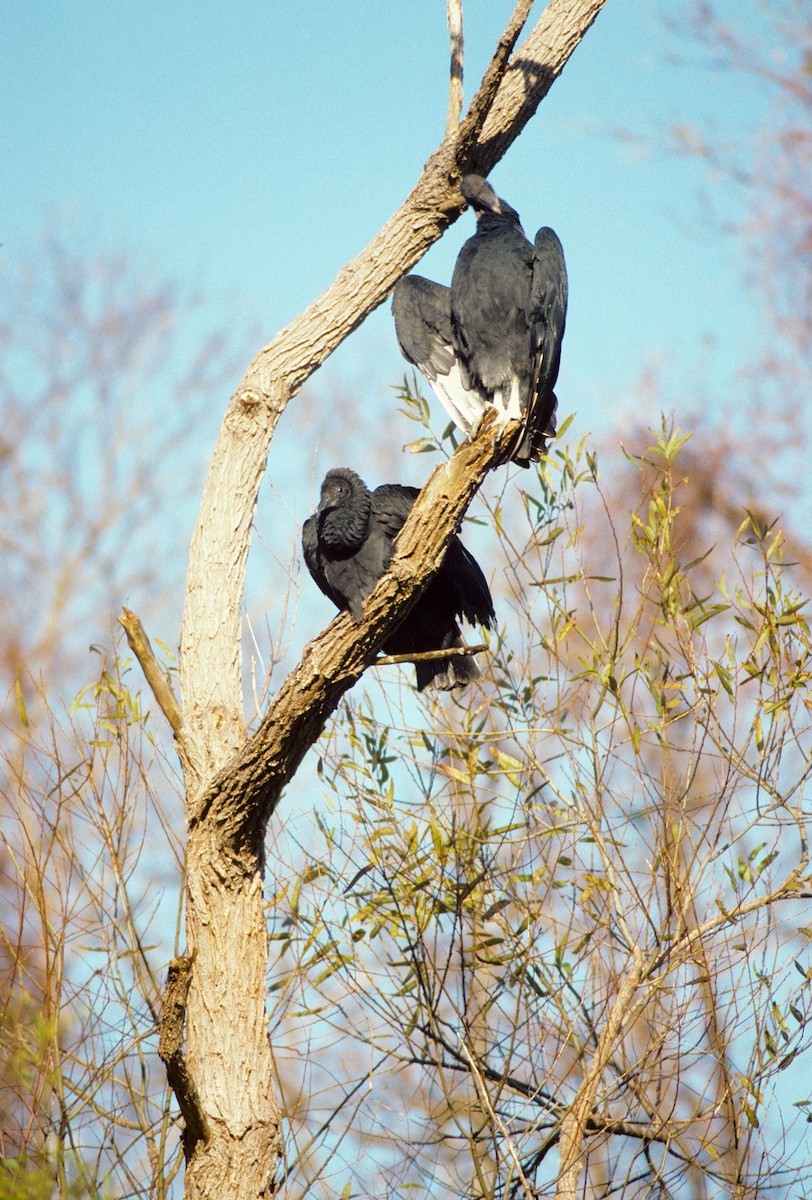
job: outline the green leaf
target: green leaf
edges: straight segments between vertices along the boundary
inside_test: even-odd
[[[18,713],[22,723],[25,728],[29,728],[29,721],[23,697],[21,685],[19,679],[15,679],[15,693]]]

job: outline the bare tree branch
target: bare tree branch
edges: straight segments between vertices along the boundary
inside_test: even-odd
[[[582,1145],[593,1110],[596,1094],[605,1068],[615,1050],[617,1038],[630,1014],[635,993],[642,982],[645,966],[643,955],[639,949],[635,949],[633,965],[622,982],[600,1034],[597,1047],[585,1074],[577,1095],[561,1123],[560,1142],[560,1165],[556,1191],[556,1200],[577,1200],[579,1176],[583,1166]]]
[[[158,1053],[165,1066],[168,1081],[175,1094],[185,1122],[183,1138],[185,1156],[190,1158],[197,1140],[209,1138],[209,1126],[193,1081],[189,1074],[183,1052],[183,1035],[187,997],[190,983],[192,960],[188,958],[176,958],[169,963],[162,1011]]]
[[[532,0],[518,0],[516,7],[498,43],[491,61],[483,76],[481,83],[459,130],[459,144],[456,158],[461,162],[467,160],[479,140],[482,129],[494,106],[500,87],[507,72],[511,55],[532,8]],[[461,174],[474,168],[469,166],[461,170]]]
[[[128,643],[143,671],[146,679],[160,707],[176,736],[182,736],[183,723],[182,714],[173,690],[153,651],[150,641],[137,614],[124,607],[121,614],[117,619],[125,631]]]
[[[462,1052],[469,1066],[476,1090],[483,1107],[493,1125],[497,1128],[502,1136],[521,1183],[523,1191],[528,1200],[533,1200],[534,1192],[522,1168],[521,1158],[516,1147],[514,1140],[509,1131],[494,1109],[486,1086],[473,1055],[468,1048],[461,1034],[458,1034]]]
[[[446,122],[446,137],[451,137],[459,123],[463,102],[463,52],[464,48],[462,4],[460,0],[447,0],[447,21],[449,29],[451,48],[449,104]]]
[[[472,646],[465,645],[441,650],[381,656],[375,659],[372,665],[374,667],[404,663],[412,663],[457,657],[469,656],[479,653],[486,653],[490,647],[485,643]]]
[[[258,489],[276,422],[291,396],[350,332],[384,300],[396,282],[459,215],[463,204],[457,184],[464,171],[487,171],[516,139],[606,0],[553,0],[506,70],[510,50],[523,25],[529,5],[523,1],[518,5],[481,87],[458,131],[431,156],[415,189],[365,250],[340,271],[335,281],[298,319],[281,331],[253,361],[228,406],[203,493],[199,521],[192,540],[181,642],[182,691],[187,731],[180,746],[189,788],[194,791],[236,753],[244,738],[241,679],[240,630],[244,574]],[[482,139],[476,139],[483,119]]]

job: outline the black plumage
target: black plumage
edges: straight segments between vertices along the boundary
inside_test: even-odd
[[[371,492],[357,474],[344,467],[328,471],[321,488],[319,506],[303,525],[302,542],[306,565],[319,588],[340,609],[348,610],[356,622],[361,620],[363,603],[389,565],[394,542],[419,493],[415,488],[388,483]],[[462,643],[457,619],[490,627],[495,616],[488,585],[478,564],[456,535],[451,541],[440,568],[419,600],[383,645],[387,654],[398,655],[460,647]],[[417,688],[450,689],[478,677],[479,671],[471,655],[416,662]]]
[[[393,312],[399,344],[406,359],[418,366],[457,425],[467,433],[489,405],[495,405],[501,420],[522,419],[522,436],[510,456],[523,466],[540,457],[555,430],[556,386],[566,318],[568,283],[562,245],[552,229],[540,228],[532,245],[524,235],[517,212],[479,175],[466,175],[460,189],[477,216],[477,229],[460,250],[449,289],[415,275],[399,281],[393,296]]]
[[[429,383],[448,414],[460,430],[469,433],[487,407],[487,401],[479,390],[469,388],[463,383],[462,374],[454,342],[449,288],[417,275],[409,275],[398,282],[393,294],[392,308],[399,345],[404,357],[418,368]]]

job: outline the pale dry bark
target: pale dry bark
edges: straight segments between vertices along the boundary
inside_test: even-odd
[[[258,490],[278,417],[309,376],[390,292],[397,281],[460,214],[463,202],[457,184],[466,171],[487,173],[519,135],[606,0],[552,0],[521,47],[513,51],[531,8],[531,0],[519,1],[468,113],[430,158],[413,192],[367,247],[314,303],[255,357],[228,405],[208,474],[191,547],[181,639],[182,705],[173,729],[184,772],[189,825],[186,916],[188,989],[184,1056],[178,1048],[177,988],[170,997],[172,1074],[187,1122],[186,1197],[239,1200],[275,1194],[274,1173],[280,1146],[265,1004],[266,947],[262,889],[263,843],[267,822],[284,787],[341,697],[375,657],[378,646],[427,584],[485,473],[504,456],[506,443],[486,427],[431,476],[400,536],[391,568],[369,599],[359,627],[343,614],[306,651],[274,699],[256,733],[246,740],[241,677],[241,611],[246,563]]]
[[[463,60],[464,46],[462,0],[447,0],[447,18],[451,47],[451,55],[449,101],[446,122],[446,137],[453,135],[461,115],[463,103]]]

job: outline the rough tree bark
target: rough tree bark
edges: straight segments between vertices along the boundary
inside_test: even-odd
[[[162,1052],[186,1122],[187,1198],[247,1200],[273,1195],[280,1139],[265,1010],[266,932],[262,893],[263,843],[267,823],[283,789],[341,697],[373,659],[387,632],[402,618],[425,586],[486,472],[502,458],[507,442],[486,425],[430,478],[400,536],[391,568],[366,604],[363,622],[357,627],[343,614],[312,644],[271,703],[258,731],[246,739],[242,700],[241,609],[245,569],[258,490],[278,417],[309,376],[390,292],[396,282],[459,215],[464,205],[457,184],[468,170],[487,174],[523,129],[606,0],[552,0],[523,44],[515,49],[533,0],[519,1],[467,114],[428,160],[416,187],[367,248],[341,271],[329,289],[255,357],[228,405],[206,482],[191,548],[181,640],[182,703],[178,711],[166,696],[156,695],[171,723],[184,773],[188,820],[186,926],[188,957],[173,963]],[[127,613],[122,622],[148,677],[156,677],[147,639]],[[185,1055],[180,1043],[179,1007],[186,998]]]

